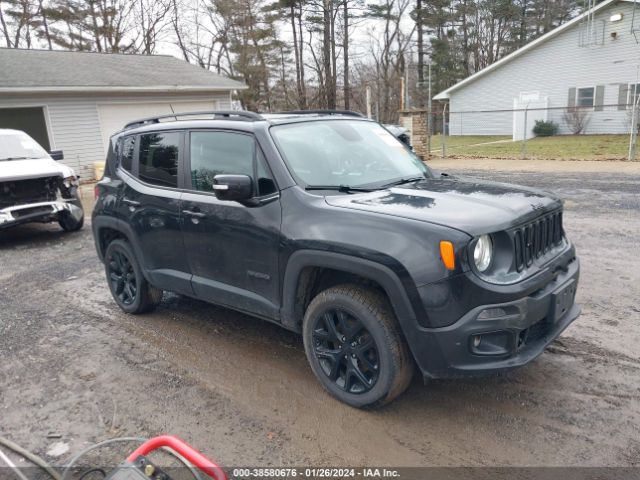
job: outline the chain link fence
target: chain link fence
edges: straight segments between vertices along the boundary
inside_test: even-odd
[[[578,160],[637,160],[637,138],[640,127],[640,108],[637,101],[635,105],[619,104],[600,105],[593,107],[555,107],[523,106],[519,108],[499,110],[449,111],[447,105],[435,107],[430,114],[426,109],[401,113],[401,123],[411,131],[412,143],[416,152],[424,158],[469,157]]]

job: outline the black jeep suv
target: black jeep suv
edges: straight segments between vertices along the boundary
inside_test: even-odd
[[[310,366],[324,387],[337,398],[356,407],[384,404],[408,387],[416,365],[425,379],[466,376],[517,367],[530,362],[580,314],[574,301],[580,266],[573,247],[563,233],[561,200],[534,189],[435,174],[379,123],[346,112],[260,115],[248,112],[213,112],[146,119],[130,124],[112,137],[104,177],[96,186],[97,199],[92,224],[97,250],[115,301],[125,312],[142,314],[160,303],[164,289],[255,315],[301,333]]]

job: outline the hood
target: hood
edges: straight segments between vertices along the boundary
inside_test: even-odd
[[[71,176],[75,176],[74,171],[69,167],[53,160],[49,158],[44,158],[40,159],[12,160],[0,161],[0,181],[9,181],[50,176],[60,176],[64,178]]]
[[[528,221],[544,213],[561,207],[561,201],[545,192],[525,187],[466,178],[455,177],[444,179],[430,179],[388,189],[369,193],[326,197],[326,202],[333,206],[402,217],[433,223],[455,228],[471,235],[477,235],[503,230]]]

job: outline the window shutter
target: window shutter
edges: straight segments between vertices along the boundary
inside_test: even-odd
[[[576,88],[569,88],[568,95],[568,104],[567,102],[568,107],[575,107],[576,95]]]
[[[619,86],[618,103],[618,110],[626,110],[627,108],[628,97],[629,85],[625,83],[626,84],[620,84]]]
[[[594,106],[595,106],[594,110],[597,111],[601,111],[603,110],[604,98],[604,85],[598,85],[597,87],[596,85],[595,96],[595,101]]]

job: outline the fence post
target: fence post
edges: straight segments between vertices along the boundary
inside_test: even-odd
[[[446,112],[448,104],[449,103],[445,103],[443,108],[442,125],[441,141],[442,153],[442,158],[443,160],[446,156]]]
[[[638,121],[638,109],[640,106],[640,96],[637,96],[634,101],[632,108],[633,108],[632,115],[631,124],[630,141],[628,155],[628,161],[635,161],[636,157],[636,145],[637,141]]]
[[[527,104],[524,111],[524,122],[523,135],[521,145],[521,159],[526,159],[526,152],[527,130],[527,122],[528,110],[529,104]]]
[[[429,109],[426,114],[426,151],[426,159],[430,159],[431,157],[431,115]]]

